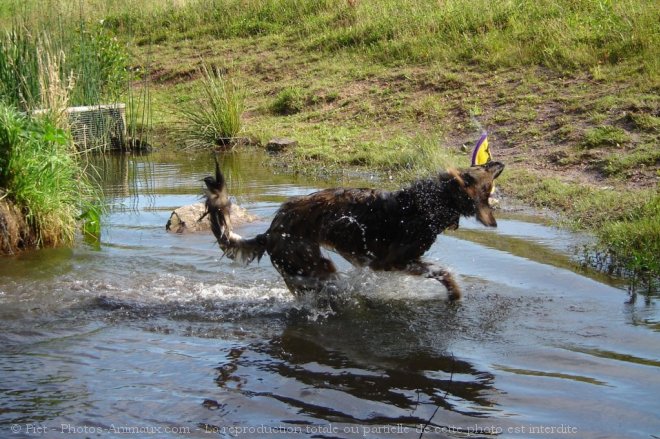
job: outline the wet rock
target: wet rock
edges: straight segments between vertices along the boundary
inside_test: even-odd
[[[289,148],[297,146],[298,142],[295,140],[288,138],[274,138],[269,141],[266,146],[267,151],[274,153],[278,153],[283,151]]]
[[[215,400],[207,399],[205,399],[202,404],[202,406],[210,410],[216,410],[222,407],[223,405],[219,403]]]
[[[176,233],[193,233],[210,231],[211,227],[208,215],[201,221],[198,220],[203,216],[205,209],[204,203],[201,202],[181,207],[173,211],[166,225],[166,231]],[[231,217],[232,225],[236,226],[254,221],[258,218],[247,212],[247,210],[235,204],[231,205]]]

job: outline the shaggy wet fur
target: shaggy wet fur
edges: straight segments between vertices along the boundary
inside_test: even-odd
[[[449,272],[443,268],[420,259],[444,230],[458,228],[460,216],[475,216],[484,225],[495,228],[496,222],[488,202],[494,180],[502,172],[504,165],[497,162],[461,170],[450,170],[430,179],[421,180],[404,189],[392,192],[373,189],[341,188],[323,190],[306,196],[292,198],[282,204],[267,231],[247,240],[232,231],[229,200],[224,178],[216,161],[216,176],[204,178],[206,186],[206,212],[210,217],[213,232],[221,248],[227,257],[246,263],[259,258],[266,252],[292,292],[298,293],[322,288],[323,284],[336,276],[336,269],[332,261],[322,254],[321,247],[333,250],[353,264],[381,271],[395,270],[438,280],[447,288],[450,300],[459,299],[461,295],[459,287]]]

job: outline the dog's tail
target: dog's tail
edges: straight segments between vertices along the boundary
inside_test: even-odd
[[[266,249],[266,235],[262,234],[250,239],[245,239],[232,231],[231,219],[230,215],[231,207],[225,180],[216,157],[215,162],[215,177],[209,176],[203,179],[207,188],[205,192],[206,201],[205,202],[206,210],[200,220],[209,215],[212,231],[221,249],[228,258],[247,264],[255,259],[260,260]]]

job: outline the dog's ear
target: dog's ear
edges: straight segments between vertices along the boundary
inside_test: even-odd
[[[467,186],[466,182],[465,182],[463,177],[458,169],[454,168],[449,168],[448,170],[447,168],[447,173],[456,181],[463,190],[465,190]]]

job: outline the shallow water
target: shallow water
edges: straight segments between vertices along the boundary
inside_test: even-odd
[[[573,254],[584,238],[546,226],[541,219],[505,210],[498,213],[499,228],[489,231],[467,219],[456,233],[441,236],[426,257],[453,268],[466,296],[459,305],[448,305],[440,284],[392,273],[380,274],[354,269],[333,255],[345,274],[335,310],[320,308],[312,298],[295,300],[266,258],[248,269],[222,259],[211,235],[168,235],[163,228],[172,209],[198,200],[204,178],[213,168],[211,156],[185,157],[156,154],[143,157],[111,157],[104,160],[101,174],[112,211],[107,217],[100,246],[82,245],[72,250],[46,250],[3,259],[0,268],[0,437],[157,437],[168,436],[191,437],[505,437],[648,438],[660,436],[660,315],[655,297],[629,304],[624,287],[615,279],[578,267]],[[262,231],[279,203],[287,197],[344,182],[310,181],[284,174],[276,175],[262,165],[263,156],[245,154],[225,158],[224,167],[239,203],[264,220],[242,227],[245,236]]]

